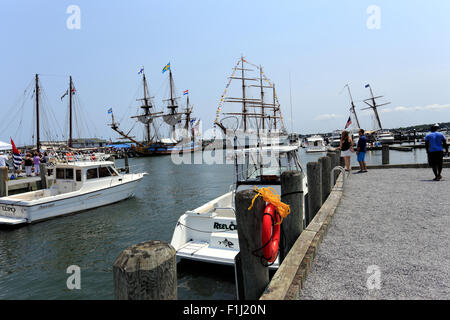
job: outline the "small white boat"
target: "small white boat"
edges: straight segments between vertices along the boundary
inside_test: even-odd
[[[333,131],[331,136],[330,139],[330,146],[335,148],[339,147],[340,144],[341,134],[342,131],[340,130],[336,130],[334,131]]]
[[[187,211],[179,218],[172,237],[171,244],[177,252],[177,257],[209,263],[230,265],[234,265],[234,259],[239,250],[239,245],[235,213],[235,193],[242,190],[251,189],[255,186],[262,187],[273,187],[279,195],[281,194],[280,175],[287,170],[297,170],[303,173],[303,195],[307,195],[307,186],[306,177],[298,159],[298,146],[278,146],[276,147],[252,148],[235,151],[235,158],[244,157],[243,161],[235,161],[236,171],[236,182],[231,187],[231,191],[193,210]],[[279,165],[265,165],[261,168],[258,159],[261,152],[277,153],[276,156],[279,161],[275,161]],[[278,258],[270,268],[278,268]]]
[[[394,137],[392,133],[386,130],[381,130],[376,133],[376,142],[377,142],[382,145],[385,144],[394,144]]]
[[[47,219],[114,203],[134,196],[137,186],[146,173],[136,173],[122,174],[117,171],[112,161],[81,161],[79,162],[58,163],[52,170],[51,178],[53,182],[49,188],[0,198],[0,225],[14,225],[26,223],[31,223]]]
[[[322,136],[318,135],[313,135],[315,136],[308,137],[306,141],[306,152],[310,153],[315,152],[326,152],[327,150],[327,146],[326,148],[325,142]]]

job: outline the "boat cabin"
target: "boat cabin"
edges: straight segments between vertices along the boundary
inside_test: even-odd
[[[273,147],[250,148],[239,150],[236,151],[235,164],[235,172],[236,176],[235,183],[236,191],[240,185],[280,185],[280,177],[283,172],[294,170],[304,172],[300,164],[298,156],[298,146],[271,146]]]
[[[52,187],[56,186],[61,193],[64,193],[79,190],[84,184],[88,184],[92,182],[97,182],[104,178],[110,178],[114,176],[118,176],[119,174],[116,169],[113,162],[109,161],[82,161],[84,162],[64,163],[57,164],[55,168],[52,169],[51,179],[54,181]]]

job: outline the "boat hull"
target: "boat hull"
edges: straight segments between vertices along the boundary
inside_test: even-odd
[[[202,146],[196,143],[194,144],[189,144],[182,145],[174,144],[155,144],[147,146],[141,147],[133,147],[133,150],[138,154],[145,157],[169,155],[175,153],[190,153],[202,150]]]
[[[9,225],[14,225],[22,223],[32,223],[41,221],[56,217],[75,213],[115,203],[134,196],[138,185],[142,177],[109,187],[77,194],[78,191],[72,192],[64,198],[33,204],[33,202],[26,203],[25,201],[17,202],[0,198],[0,224]]]

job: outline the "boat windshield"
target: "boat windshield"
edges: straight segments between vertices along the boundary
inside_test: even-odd
[[[262,156],[260,153],[246,153],[244,161],[238,162],[236,168],[237,184],[280,184],[280,177],[283,172],[291,170],[295,170],[302,171],[296,150],[294,151],[285,152]]]

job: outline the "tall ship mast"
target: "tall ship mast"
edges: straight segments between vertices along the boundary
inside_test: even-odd
[[[189,106],[188,98],[186,110],[179,112],[178,99],[176,96],[172,71],[169,62],[163,69],[163,73],[169,70],[169,87],[170,91],[168,99],[162,101],[168,104],[166,112],[162,111],[155,111],[155,107],[152,101],[154,99],[150,95],[145,72],[143,66],[138,73],[142,75],[143,98],[136,99],[143,104],[139,108],[141,112],[139,114],[130,117],[144,126],[144,140],[140,141],[130,134],[132,130],[126,133],[119,128],[119,123],[115,121],[113,113],[111,109],[111,128],[124,138],[129,140],[135,144],[132,147],[136,153],[142,156],[167,155],[173,153],[177,153],[192,152],[201,149],[201,145],[196,142],[193,135],[190,134],[192,128],[198,126],[198,122],[194,124],[191,120],[192,107]],[[169,133],[168,137],[163,137],[162,132],[164,123],[169,126]]]
[[[349,84],[346,84],[345,87],[347,87],[350,99],[351,104],[350,111],[353,115],[356,121],[357,127],[358,129],[361,128],[358,117],[357,118],[356,110],[352,95],[351,93]]]
[[[247,147],[277,144],[283,144],[287,139],[287,132],[285,128],[281,112],[280,104],[277,97],[275,86],[266,76],[261,65],[257,65],[249,62],[242,56],[234,68],[220,101],[216,114],[214,126],[220,128],[224,135],[232,133],[237,137],[239,147]],[[235,92],[241,94],[237,97],[227,97],[228,91],[232,89],[232,84],[240,82],[238,86],[234,88]],[[223,105],[241,105],[240,109],[222,112]]]
[[[379,128],[375,128],[375,138],[379,143],[384,144],[390,144],[394,143],[394,137],[390,131],[383,129],[378,111],[378,108],[386,105],[390,104],[390,102],[378,104],[376,100],[384,96],[374,96],[371,86],[368,83],[365,87],[370,89],[371,97],[363,101],[370,107],[368,107],[361,110],[366,110],[370,109],[373,110],[375,117],[376,125]]]

